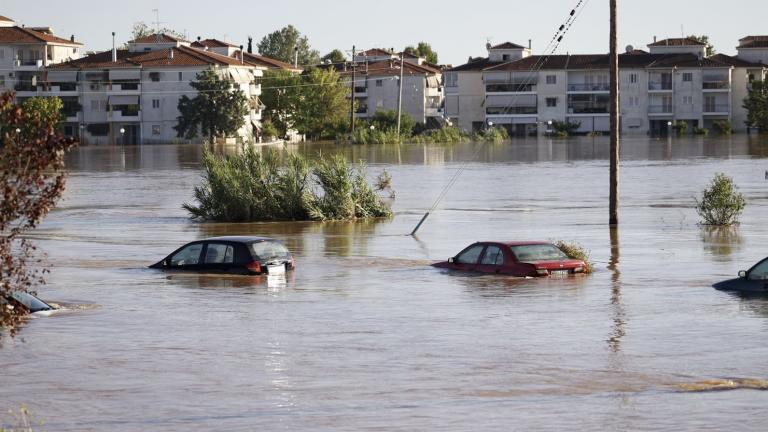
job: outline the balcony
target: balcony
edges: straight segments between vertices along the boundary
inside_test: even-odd
[[[730,90],[730,83],[727,81],[704,81],[702,85],[702,89],[706,91],[726,91]]]
[[[137,81],[137,83],[131,83],[111,84],[107,86],[107,95],[118,94],[136,94],[140,92],[140,85]]]
[[[656,82],[652,81],[650,82],[649,83],[649,88],[648,86],[649,91],[671,91],[672,89],[672,81],[667,82],[669,81]]]
[[[648,113],[651,114],[672,114],[674,110],[672,105],[649,105],[648,108]]]
[[[44,63],[42,59],[35,59],[31,60],[27,59],[17,59],[14,63],[14,69],[20,71],[26,71],[24,70],[33,71],[38,70],[43,67]]]
[[[599,84],[590,84],[587,83],[583,84],[568,84],[568,92],[610,92],[610,85],[601,83]]]
[[[571,114],[609,114],[609,105],[597,104],[569,104],[568,113]]]
[[[486,107],[486,115],[538,115],[538,110],[537,106],[513,106],[511,107]]]
[[[537,91],[537,87],[535,84],[523,83],[502,83],[498,84],[490,84],[486,85],[486,93],[531,93]]]
[[[711,115],[730,114],[730,106],[727,104],[709,104],[705,103],[703,109],[703,113]]]
[[[367,95],[367,87],[365,86],[355,86],[354,89],[355,94],[358,96],[362,96]]]
[[[122,110],[113,110],[109,112],[108,117],[109,121],[115,122],[124,121],[135,121],[139,118],[141,111],[134,109],[124,109]]]

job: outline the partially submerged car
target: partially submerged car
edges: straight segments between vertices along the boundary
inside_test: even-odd
[[[720,290],[733,291],[738,291],[748,293],[764,293],[768,294],[768,258],[765,258],[747,271],[743,270],[738,273],[738,278],[728,280],[714,284],[713,287]]]
[[[460,271],[475,272],[523,277],[538,277],[554,275],[564,275],[584,273],[586,265],[583,261],[570,258],[555,245],[545,242],[479,242],[469,246],[454,257],[448,259],[448,261],[433,264],[434,267]]]
[[[5,303],[15,308],[20,308],[27,313],[38,315],[48,315],[57,309],[43,301],[34,295],[26,292],[18,291],[11,292],[11,294],[4,298],[0,297],[0,306],[8,307],[2,303]]]
[[[275,274],[285,273],[295,268],[294,258],[287,248],[280,242],[270,238],[246,236],[230,236],[213,238],[192,242],[181,247],[159,262],[149,267],[155,269],[209,273],[218,273],[248,275]]]

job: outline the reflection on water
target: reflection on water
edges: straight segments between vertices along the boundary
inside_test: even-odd
[[[82,147],[68,157],[73,171],[64,200],[33,236],[54,266],[42,299],[75,304],[98,304],[97,308],[29,321],[16,339],[5,339],[0,352],[0,411],[27,403],[54,431],[208,430],[506,430],[570,430],[574,423],[587,430],[654,430],[747,429],[754,426],[753,416],[722,416],[722,412],[764,412],[764,402],[752,392],[737,391],[690,396],[676,385],[737,377],[768,378],[768,309],[765,298],[738,297],[711,289],[711,283],[731,277],[765,255],[767,197],[765,193],[766,142],[763,136],[656,140],[627,137],[623,143],[621,229],[607,230],[608,139],[522,140],[498,144],[369,146],[291,145],[286,149],[310,155],[336,153],[368,161],[372,178],[384,168],[391,173],[397,194],[392,220],[346,223],[205,224],[191,221],[181,207],[200,180],[198,146]],[[587,277],[522,279],[445,273],[429,266],[480,240],[543,240],[569,238],[590,250],[599,270]],[[173,274],[145,268],[183,244],[201,237],[249,234],[280,238],[294,253],[298,269],[282,278]],[[717,171],[732,175],[749,202],[736,233],[703,231],[697,224],[692,199]],[[407,235],[460,167],[466,167],[457,183],[414,238]]]

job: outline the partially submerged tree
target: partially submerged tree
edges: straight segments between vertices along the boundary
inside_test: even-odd
[[[429,43],[425,42],[419,42],[416,47],[410,46],[407,47],[403,50],[407,53],[419,56],[420,57],[425,58],[428,63],[434,64],[438,64],[438,54],[434,51]]]
[[[763,131],[768,131],[768,85],[762,81],[753,81],[748,96],[743,102],[743,106],[747,111],[747,116],[746,125],[749,127],[756,127]]]
[[[14,94],[5,92],[0,99],[0,327],[12,327],[18,324],[25,311],[19,305],[15,306],[6,300],[14,291],[29,292],[44,283],[43,274],[46,270],[40,267],[34,244],[23,235],[36,227],[53,207],[65,190],[64,154],[77,143],[63,136],[59,131],[60,112],[63,104],[58,98],[31,98],[19,105],[14,103]]]
[[[266,35],[257,45],[258,50],[261,55],[283,61],[292,64],[294,63],[296,50],[298,52],[298,61],[299,65],[315,65],[319,63],[320,57],[319,52],[311,48],[307,37],[302,35],[292,24]]]
[[[210,143],[214,142],[215,138],[233,136],[245,123],[245,117],[248,113],[247,99],[241,90],[235,87],[234,83],[231,79],[222,77],[214,69],[207,69],[197,74],[196,81],[189,83],[199,93],[193,98],[184,95],[179,99],[178,108],[180,115],[177,119],[178,123],[174,127],[179,138],[194,139],[201,133],[208,138]]]
[[[714,47],[710,42],[708,35],[691,35],[687,37],[702,43],[706,45],[706,56],[709,57],[713,55],[718,54],[717,53]]]
[[[277,69],[265,71],[262,81],[262,92],[260,99],[265,106],[264,115],[277,129],[279,136],[285,136],[287,131],[295,129],[297,116],[293,115],[301,108],[302,77],[296,74],[285,70]]]
[[[341,79],[339,74],[334,70],[313,69],[302,77],[303,84],[298,93],[299,99],[297,103],[298,108],[295,112],[296,121],[295,126],[298,131],[313,139],[335,138],[336,134],[347,129],[349,110],[349,102],[347,98],[350,89]]]
[[[704,225],[725,226],[732,225],[738,222],[738,218],[742,212],[746,205],[746,200],[735,185],[732,178],[722,173],[717,173],[711,182],[709,187],[704,190],[702,196],[701,200],[696,199],[696,209],[698,214],[702,217]]]

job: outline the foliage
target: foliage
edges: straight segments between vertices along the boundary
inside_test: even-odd
[[[581,126],[581,122],[560,121],[554,120],[552,123],[552,128],[555,132],[555,135],[559,137],[567,137],[575,133]]]
[[[681,120],[679,120],[674,123],[673,128],[677,133],[679,135],[683,135],[687,133],[688,127],[689,127],[688,122]]]
[[[17,413],[12,410],[7,411],[13,418],[14,426],[7,427],[3,426],[4,421],[0,417],[0,432],[33,432],[33,422],[30,413],[26,406],[22,405]],[[42,423],[40,423],[41,427]]]
[[[603,133],[600,131],[592,131],[587,134],[588,137],[599,137],[603,136]]]
[[[711,182],[709,187],[704,190],[702,196],[701,200],[696,199],[696,207],[697,213],[703,218],[703,224],[708,225],[725,226],[734,224],[738,222],[738,218],[746,205],[746,201],[743,195],[739,192],[732,179],[723,173],[717,173]]]
[[[762,81],[753,81],[748,96],[744,101],[743,106],[748,112],[746,123],[748,127],[757,127],[762,131],[768,131],[768,85]]]
[[[183,206],[194,218],[217,221],[240,222],[287,220],[328,220],[366,218],[391,216],[391,210],[366,182],[365,167],[361,164],[351,168],[342,156],[322,157],[315,163],[298,154],[288,154],[283,157],[273,148],[259,154],[252,146],[243,146],[241,155],[219,156],[205,148],[203,158],[204,178],[202,184],[195,188],[194,194],[198,205],[187,204]]]
[[[330,52],[321,58],[321,62],[326,63],[338,64],[343,63],[347,60],[344,54],[341,50],[335,49]]]
[[[14,104],[14,93],[5,93],[0,98],[0,275],[0,326],[13,327],[18,324],[25,311],[20,307],[13,307],[4,300],[9,293],[16,291],[30,291],[44,283],[42,276],[45,272],[36,256],[36,247],[24,234],[37,226],[60,198],[65,189],[64,154],[76,144],[72,139],[66,139],[57,131],[62,103],[58,98],[30,98],[20,105]]]
[[[175,38],[184,40],[187,37],[182,33],[177,31],[169,28],[165,28],[155,29],[151,27],[142,21],[138,21],[133,24],[132,35],[132,41],[137,39],[155,34],[165,34],[171,36]]]
[[[339,134],[336,141],[347,142],[354,144],[389,144],[402,142],[408,136],[402,136],[398,137],[397,131],[393,129],[380,129],[373,127],[367,126],[366,123],[362,123],[351,133]]]
[[[275,138],[279,137],[279,132],[275,125],[269,120],[265,120],[262,124],[262,135],[266,138]]]
[[[377,110],[368,122],[368,126],[372,125],[378,129],[387,131],[397,129],[397,110]],[[400,119],[401,126],[400,127],[401,134],[409,137],[412,133],[416,124],[415,120],[406,112],[401,112]]]
[[[465,143],[471,141],[471,136],[463,132],[457,126],[444,126],[443,128],[428,130],[421,134],[413,137],[412,141],[419,143],[444,143],[448,144]]]
[[[174,128],[179,138],[193,139],[201,132],[208,137],[211,143],[218,137],[236,135],[238,130],[245,124],[245,117],[248,113],[247,99],[242,91],[236,87],[231,79],[222,77],[212,69],[207,69],[197,74],[196,81],[189,83],[199,93],[193,98],[184,95],[179,99],[178,108],[180,115],[177,119],[178,123]]]
[[[691,35],[687,37],[689,38],[705,44],[706,46],[706,56],[709,57],[718,54],[714,47],[710,42],[708,35],[701,35],[699,36],[695,35]]]
[[[302,77],[289,71],[278,69],[264,71],[262,91],[260,98],[265,107],[264,116],[269,118],[278,131],[278,136],[285,136],[289,130],[295,129],[296,125],[296,118],[293,114],[301,108],[302,90]]]
[[[349,87],[344,85],[338,73],[332,69],[325,70],[316,68],[303,75],[303,86],[298,89],[299,98],[295,104],[297,108],[294,112],[296,130],[312,139],[334,138],[340,132],[346,130],[348,126],[349,104],[347,97],[349,93]]]
[[[594,271],[594,264],[590,260],[590,252],[578,243],[559,240],[554,242],[554,245],[564,252],[569,258],[583,261],[585,264],[584,273],[589,274]]]
[[[709,129],[701,127],[694,127],[693,132],[696,135],[708,135],[709,133]]]
[[[419,42],[416,47],[410,46],[407,47],[403,50],[407,53],[419,56],[420,57],[425,58],[428,63],[433,64],[438,64],[438,54],[434,51],[429,43],[425,42]]]
[[[299,65],[317,65],[320,61],[319,52],[311,48],[307,37],[302,35],[292,24],[273,32],[265,36],[257,45],[258,50],[261,55],[293,64],[295,59],[295,50],[298,49],[298,61]]]
[[[476,132],[474,136],[474,140],[478,142],[495,143],[500,143],[509,140],[509,135],[506,129],[500,126],[496,126],[480,131]]]
[[[727,120],[718,120],[713,123],[713,129],[719,134],[724,135],[728,135],[732,134],[732,127],[731,123]]]

